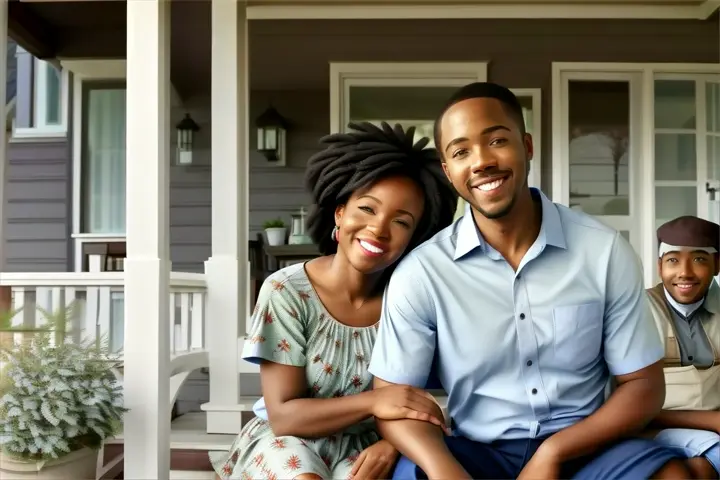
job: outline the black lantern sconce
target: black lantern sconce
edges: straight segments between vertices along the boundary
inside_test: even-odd
[[[193,159],[193,137],[195,132],[199,131],[199,127],[189,114],[186,114],[184,118],[176,125],[177,133],[177,141],[176,164],[180,166],[187,166],[192,165]]]
[[[281,166],[285,165],[286,141],[286,133],[290,123],[273,107],[269,107],[256,119],[257,137],[257,150],[264,155],[269,163]]]

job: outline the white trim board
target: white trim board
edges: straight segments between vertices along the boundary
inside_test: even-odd
[[[246,8],[247,18],[251,20],[292,19],[302,20],[311,19],[494,19],[665,19],[671,20],[692,19],[703,20],[709,18],[718,7],[719,2],[715,0],[697,1],[686,1],[687,5],[660,1],[650,3],[646,1],[628,0],[622,3],[615,3],[587,0],[582,2],[546,3],[530,0],[514,2],[493,1],[448,5],[444,5],[439,0],[434,4],[403,2],[387,2],[382,5],[335,4],[319,5],[315,2],[296,2],[292,5],[254,4]]]

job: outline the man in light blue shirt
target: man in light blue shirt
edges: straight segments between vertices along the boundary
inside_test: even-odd
[[[661,359],[664,352],[646,302],[639,262],[633,250],[619,233],[588,216],[552,203],[540,191],[528,188],[527,179],[533,146],[531,137],[524,130],[521,106],[510,90],[494,84],[478,83],[461,88],[450,100],[435,125],[435,140],[448,178],[468,204],[464,217],[407,255],[394,272],[385,295],[379,333],[370,366],[377,389],[392,384],[426,385],[435,357],[438,377],[447,393],[453,436],[444,437],[439,427],[413,420],[378,421],[380,431],[403,455],[394,478],[519,478],[523,479],[594,478],[608,479],[689,478],[678,455],[651,440],[634,438],[662,408],[665,390]],[[619,385],[606,403],[606,387],[612,376]]]

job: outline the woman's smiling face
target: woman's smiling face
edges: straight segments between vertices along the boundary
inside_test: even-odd
[[[354,192],[345,205],[341,205],[336,209],[335,220],[339,229],[337,233],[338,249],[346,255],[350,263],[359,271],[367,274],[379,272],[391,265],[404,253],[424,212],[424,194],[416,182],[407,177],[396,176],[381,179],[367,188]]]

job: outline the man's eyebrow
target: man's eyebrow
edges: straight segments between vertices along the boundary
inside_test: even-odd
[[[511,131],[509,127],[501,124],[497,124],[499,125],[494,125],[486,128],[481,131],[480,136],[484,136],[499,130]],[[449,148],[459,143],[465,142],[469,140],[467,137],[459,137],[450,141],[446,147],[444,152],[447,152]]]

